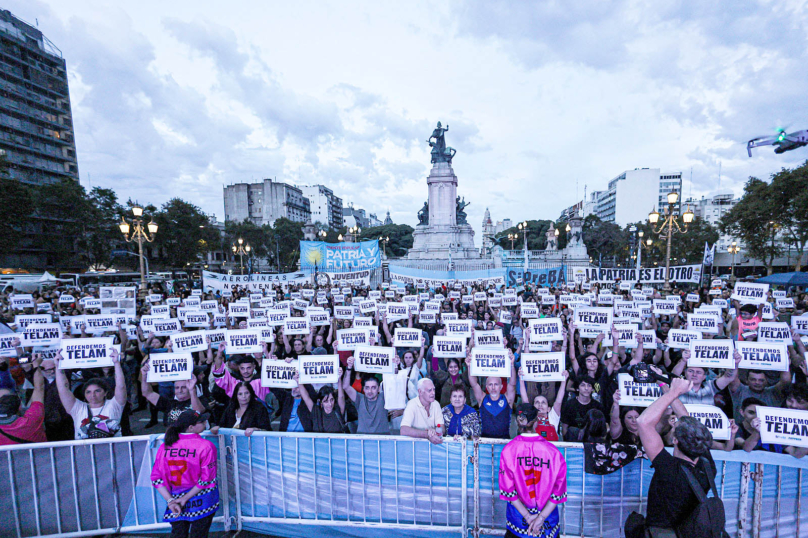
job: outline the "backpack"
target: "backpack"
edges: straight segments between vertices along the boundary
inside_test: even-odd
[[[713,493],[713,497],[708,498],[692,472],[687,467],[682,466],[683,470],[691,489],[700,502],[697,506],[675,529],[677,536],[681,538],[730,538],[725,529],[726,520],[723,502],[718,495],[714,479],[705,458],[700,458],[699,465],[704,466]]]

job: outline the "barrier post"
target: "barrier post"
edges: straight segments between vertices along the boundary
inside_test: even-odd
[[[737,519],[738,523],[737,536],[739,538],[743,538],[746,530],[747,516],[748,491],[750,475],[750,462],[743,462],[741,465],[741,477],[739,498],[738,505],[738,515]]]
[[[236,506],[236,528],[239,533],[242,529],[242,514],[240,488],[240,473],[236,437],[232,437],[229,449],[229,454],[233,462],[233,469]]]
[[[763,487],[764,465],[756,462],[755,467],[756,472],[752,474],[755,486],[755,490],[753,500],[752,525],[752,534],[753,538],[760,538],[761,524],[761,516],[763,500]]]
[[[227,469],[227,446],[223,435],[218,435],[218,452],[217,456],[218,462],[218,477],[219,481],[221,498],[224,499],[223,507],[224,527],[226,532],[229,532],[231,527],[229,489],[229,479]],[[136,515],[137,517],[137,505],[135,505]]]
[[[473,538],[479,538],[480,530],[480,522],[479,518],[480,510],[480,495],[479,472],[479,438],[475,438],[473,442],[473,453],[474,475],[474,519]]]

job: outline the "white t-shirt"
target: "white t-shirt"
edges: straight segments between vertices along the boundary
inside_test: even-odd
[[[75,439],[104,438],[103,432],[112,432],[116,437],[122,435],[120,422],[124,408],[114,398],[106,401],[102,408],[92,409],[92,418],[90,418],[89,406],[87,403],[77,399],[69,413],[73,419]]]

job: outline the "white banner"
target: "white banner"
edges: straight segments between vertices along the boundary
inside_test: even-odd
[[[563,352],[551,352],[549,353],[522,353],[521,360],[525,381],[540,382],[554,382],[563,380],[562,372],[564,371],[565,361]]]
[[[766,302],[769,288],[769,284],[761,284],[741,282],[736,282],[733,292],[730,298],[738,301],[743,304],[762,304]]]
[[[17,332],[19,332],[30,324],[43,324],[52,323],[52,316],[49,314],[34,314],[30,315],[15,315],[15,323]]]
[[[793,332],[802,335],[808,335],[808,315],[803,314],[802,316],[792,316],[791,321],[792,325],[791,325]]]
[[[355,350],[357,347],[370,345],[370,331],[366,328],[358,329],[353,328],[349,329],[343,329],[337,330],[338,350],[341,351],[346,351]]]
[[[706,340],[690,340],[690,351],[691,355],[687,363],[687,366],[711,368],[723,368],[734,369],[735,365],[733,354],[734,350],[733,341],[729,340],[721,340],[710,339]]]
[[[197,331],[193,332],[178,333],[170,335],[170,339],[172,343],[172,348],[175,353],[184,352],[190,353],[207,350],[208,346],[205,331]]]
[[[299,373],[299,360],[294,360],[288,363],[284,360],[263,359],[261,367],[261,387],[267,387],[292,389],[298,386],[297,382],[294,380],[294,376]]]
[[[620,398],[619,405],[624,406],[648,407],[662,395],[662,389],[655,383],[639,383],[635,382],[630,374],[624,373],[618,374],[618,387],[620,391]]]
[[[653,315],[675,315],[678,311],[678,303],[674,301],[666,299],[653,299]]]
[[[330,384],[339,382],[339,370],[340,364],[338,355],[303,355],[299,357],[299,382],[302,384]]]
[[[808,447],[808,411],[769,407],[757,406],[757,415],[761,422],[761,443],[776,444],[791,446]]]
[[[229,354],[246,354],[259,353],[263,351],[261,343],[261,333],[260,329],[244,329],[240,330],[226,330],[226,352]]]
[[[714,440],[725,441],[730,439],[731,433],[731,428],[728,417],[720,408],[711,405],[693,404],[685,404],[685,407],[691,417],[695,418],[709,429],[712,435]]]
[[[169,319],[155,319],[152,324],[152,332],[157,336],[169,336],[173,334],[181,332],[182,330],[179,319],[174,318]]]
[[[241,289],[246,289],[250,292],[262,292],[265,290],[272,290],[280,285],[297,284],[303,284],[311,281],[311,275],[307,273],[301,272],[278,274],[261,274],[239,275],[231,275],[202,271],[203,283],[204,290],[221,291],[231,291],[236,288]]]
[[[562,324],[560,318],[543,318],[541,319],[529,319],[529,332],[531,341],[563,341]]]
[[[98,314],[100,315],[85,315],[86,332],[92,334],[101,334],[105,332],[113,332],[117,330],[114,315]]]
[[[499,377],[511,377],[511,363],[509,359],[509,355],[507,349],[481,349],[476,347],[472,349],[471,360],[471,376],[486,377],[492,376]]]
[[[475,348],[500,349],[504,348],[503,337],[502,331],[500,329],[485,331],[474,331]]]
[[[190,352],[175,352],[171,353],[159,353],[151,354],[149,360],[149,369],[147,375],[147,383],[153,383],[190,380],[193,374],[193,358]]]
[[[639,282],[651,284],[665,282],[665,267],[656,268],[626,269],[587,267],[575,267],[576,279],[580,277],[590,282],[611,283],[618,281]],[[669,273],[669,281],[679,283],[697,283],[701,282],[702,265],[693,265],[671,266]]]
[[[65,339],[61,341],[60,347],[62,359],[59,364],[60,369],[69,369],[90,368],[112,366],[113,362],[110,355],[110,351],[117,348],[113,344],[113,337],[103,337],[101,338],[95,338]]]
[[[354,359],[354,369],[358,372],[389,374],[394,373],[395,369],[394,359],[396,355],[395,349],[391,347],[371,346],[358,346],[355,350],[353,355]]]
[[[789,371],[789,357],[786,345],[754,342],[737,341],[735,346],[741,354],[742,358],[738,368],[757,370],[784,371]]]
[[[465,338],[442,336],[434,336],[432,352],[434,357],[443,358],[456,358],[465,359],[466,355],[466,342]]]

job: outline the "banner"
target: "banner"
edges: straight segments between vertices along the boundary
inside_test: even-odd
[[[481,349],[476,347],[472,349],[471,360],[471,376],[486,377],[492,376],[497,377],[510,377],[511,373],[511,365],[507,349]]]
[[[294,360],[288,363],[284,360],[263,359],[261,367],[261,387],[267,387],[293,389],[299,385],[293,378],[298,374],[299,364],[299,360]]]
[[[111,315],[100,314],[96,315],[85,315],[85,329],[87,333],[96,334],[100,334],[109,331],[116,331],[117,329],[115,322],[115,317]]]
[[[628,269],[591,267],[575,268],[576,278],[580,275],[585,281],[603,283],[612,283],[618,280],[632,282],[640,282],[652,284],[665,282],[665,267],[654,268]],[[702,265],[693,265],[671,266],[669,270],[669,281],[679,283],[697,283],[701,282]]]
[[[731,429],[728,417],[721,409],[713,405],[691,404],[684,404],[689,416],[697,419],[709,429],[712,435],[714,440],[725,441],[731,439]]]
[[[299,272],[279,274],[265,274],[231,275],[211,272],[209,271],[202,271],[203,283],[203,289],[206,291],[220,292],[225,291],[231,291],[235,288],[246,289],[250,292],[261,292],[264,290],[272,290],[274,286],[293,283],[296,284],[303,284],[311,281],[311,275],[305,272]]]
[[[357,347],[370,345],[370,331],[366,328],[358,329],[353,328],[349,329],[343,329],[337,330],[338,350],[342,352],[346,351],[355,350]]]
[[[115,348],[112,337],[103,337],[101,338],[89,338],[65,339],[61,341],[60,348],[62,359],[59,364],[59,369],[73,369],[103,367],[114,365],[109,354],[111,350]]]
[[[529,319],[529,332],[531,341],[560,341],[564,339],[562,332],[562,324],[560,318],[544,318],[540,319]]]
[[[505,268],[495,268],[487,270],[467,271],[446,271],[426,270],[394,265],[389,265],[390,280],[394,283],[417,286],[422,283],[425,287],[433,288],[458,283],[465,286],[480,283],[486,286],[493,284],[498,287],[505,284]]]
[[[171,353],[167,353],[151,354],[149,360],[149,369],[147,375],[147,382],[152,383],[189,380],[193,374],[193,358],[191,352]]]
[[[721,340],[710,339],[706,340],[690,340],[690,351],[691,355],[687,363],[688,366],[708,368],[724,368],[733,369],[735,365],[733,354],[734,350],[733,341],[729,340]]]
[[[262,352],[263,348],[261,344],[261,338],[260,329],[244,329],[240,330],[227,330],[225,335],[226,341],[226,350],[227,354],[249,354]]]
[[[393,374],[395,370],[394,358],[396,354],[395,349],[391,347],[371,346],[357,346],[353,354],[354,360],[354,369],[358,372],[386,374]]]
[[[205,331],[197,331],[193,332],[178,333],[170,335],[170,339],[172,343],[172,348],[175,353],[184,352],[190,353],[207,350],[208,346]]]
[[[600,333],[609,334],[612,328],[613,312],[611,308],[595,307],[582,307],[574,309],[574,314],[575,324],[580,327],[596,330]]]
[[[789,371],[789,357],[786,345],[754,342],[737,341],[735,346],[741,354],[742,358],[738,368],[757,370]]]
[[[30,324],[46,324],[52,322],[52,316],[49,314],[32,314],[28,315],[15,315],[15,323],[17,331],[24,329]]]
[[[472,321],[467,319],[462,320],[453,320],[445,322],[446,335],[448,336],[462,338],[470,338],[472,335]]]
[[[757,415],[761,422],[760,434],[762,443],[804,447],[808,447],[808,411],[786,409],[761,406],[757,406]]]
[[[618,386],[620,393],[619,406],[626,406],[648,407],[662,395],[662,389],[655,383],[641,383],[635,382],[630,374],[626,373],[618,373]]]
[[[519,285],[531,284],[537,286],[560,287],[566,284],[566,265],[562,265],[555,267],[523,270],[514,268],[506,270],[506,286],[510,288]]]
[[[444,358],[456,358],[465,359],[466,355],[466,342],[465,338],[461,338],[446,336],[435,336],[433,342],[432,353],[433,357]]]
[[[803,314],[802,316],[792,316],[791,321],[792,325],[791,326],[794,333],[802,335],[808,335],[808,315]]]
[[[522,367],[525,381],[540,382],[554,382],[563,380],[562,372],[564,371],[565,361],[563,352],[552,352],[550,353],[523,353],[521,356]]]
[[[183,332],[179,320],[175,318],[170,319],[155,319],[152,323],[152,331],[156,337],[169,336],[176,333]]]
[[[332,384],[339,382],[339,370],[340,364],[338,355],[303,355],[298,358],[299,364],[299,384]]]
[[[761,284],[741,282],[736,282],[733,292],[730,299],[737,300],[743,304],[762,304],[766,302],[769,288],[769,284]]]
[[[326,272],[348,272],[363,269],[373,269],[381,266],[381,255],[377,239],[352,243],[345,242],[337,243],[328,243],[317,241],[300,241],[300,258],[301,268],[308,269],[316,269]]]

